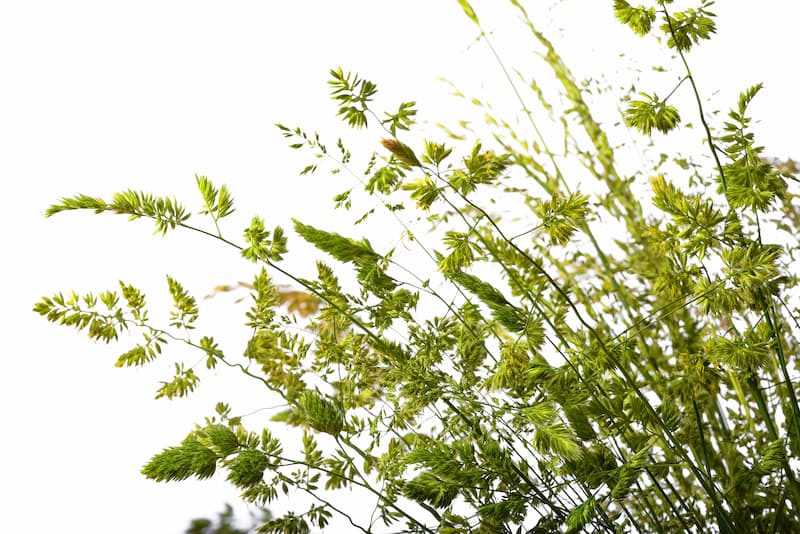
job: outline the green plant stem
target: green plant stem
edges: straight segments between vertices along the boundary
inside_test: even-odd
[[[334,437],[335,441],[339,444],[340,450],[350,464],[356,471],[361,479],[365,487],[368,487],[385,502],[389,502],[381,493],[371,487],[360,470],[356,469],[354,459],[344,451],[344,445],[354,451],[366,461],[370,456],[353,443],[345,436],[339,435]],[[416,502],[423,508],[434,517],[437,521],[441,521],[442,517],[434,508],[425,503]],[[403,514],[409,519],[419,526],[424,526],[409,515]]]
[[[777,440],[779,436],[768,407],[758,383],[754,377],[748,377],[747,382],[751,393],[756,401],[771,440]],[[800,487],[789,464],[787,459],[783,464],[784,471],[790,483],[789,485],[792,489],[795,507],[800,500]]]
[[[312,286],[303,280],[289,273],[272,262],[265,259],[263,261],[272,268],[291,279],[340,312],[350,317],[354,324],[360,328],[367,336],[371,338],[380,346],[382,340],[368,328],[359,320],[344,310],[336,303],[327,298]],[[222,237],[193,226],[181,222],[182,227],[199,232],[219,240],[240,251],[244,249],[242,247]],[[453,411],[473,428],[475,428],[475,424],[448,399],[443,399],[448,406]],[[531,488],[535,488],[535,484],[514,464],[514,469],[518,474]],[[544,498],[544,502],[548,503],[554,510],[558,509],[542,493],[540,497]]]
[[[299,460],[295,460],[281,456],[277,454],[265,453],[266,455],[279,461],[279,466],[298,465],[319,471],[334,477],[345,478],[349,483],[354,484],[367,490],[374,494],[383,502],[423,530],[429,532],[434,532],[397,506],[397,503],[388,500],[379,492],[370,485],[360,481],[343,477],[337,473],[320,465],[315,465]]]
[[[533,118],[532,112],[526,104],[509,73],[507,68],[486,34],[482,31],[482,36],[500,67],[538,138],[550,160],[556,173],[557,178],[569,193],[570,189],[548,144]],[[580,91],[569,78],[568,74],[562,67],[561,63],[552,46],[535,27],[522,6],[515,4],[522,13],[530,30],[548,49],[547,61],[554,70],[573,100],[580,100]],[[588,223],[583,222],[580,227],[589,238],[606,272],[606,277],[613,285],[617,296],[625,293],[614,275],[607,257],[597,241]],[[600,145],[595,145],[600,150],[610,153],[609,162],[605,163],[608,173],[616,175],[613,165],[613,151],[606,141]],[[657,386],[658,383],[645,367],[634,361],[634,365],[650,384]],[[587,128],[587,133],[591,134],[599,130],[599,126],[592,119],[587,107],[585,115],[582,120],[591,123]],[[630,321],[635,322],[634,315],[624,298],[619,299]],[[639,335],[640,350],[646,346],[646,342],[643,337]],[[638,212],[629,209],[626,220],[631,222],[630,215]],[[654,370],[658,369],[651,357],[650,363]],[[545,186],[545,191],[550,189]]]
[[[724,532],[731,532],[735,531],[717,495],[714,483],[709,474],[705,473],[692,461],[666,426],[641,390],[622,364],[609,350],[605,343],[596,331],[584,318],[573,302],[558,283],[552,278],[540,264],[516,245],[510,242],[496,222],[484,210],[462,195],[448,183],[451,188],[466,202],[484,216],[501,238],[512,246],[518,253],[527,258],[531,265],[546,278],[551,285],[565,300],[583,326],[589,331],[608,358],[612,361],[630,386],[643,403],[653,419],[668,438],[667,442],[687,464],[709,495]]]
[[[305,492],[313,498],[347,519],[350,524],[355,528],[367,534],[370,534],[371,530],[366,529],[355,522],[350,515],[334,505],[329,501],[323,498],[316,493],[305,487],[297,486],[297,488]],[[287,480],[291,483],[291,478]]]
[[[606,347],[602,340],[596,332],[582,317],[570,299],[564,291],[546,271],[526,253],[521,249],[509,241],[494,221],[484,210],[462,195],[443,177],[437,175],[437,178],[443,181],[465,201],[469,204],[493,225],[498,234],[507,242],[509,242],[516,251],[523,256],[541,272],[562,296],[571,307],[585,327],[592,333],[603,349],[606,354],[614,363],[617,368],[621,368],[621,362],[617,361]],[[666,429],[649,403],[638,388],[630,375],[623,369],[621,369],[627,380],[650,409],[654,418]],[[501,258],[495,257],[495,260],[506,269],[506,273],[513,278],[514,276],[513,272],[507,269]],[[454,204],[445,198],[445,199],[455,211],[461,215],[465,223],[469,224],[461,212],[456,208]],[[694,465],[685,453],[679,453],[690,466],[694,468]],[[559,329],[549,321],[548,315],[542,314],[557,334]],[[579,380],[583,381],[579,371],[573,367]],[[536,300],[529,296],[532,303],[536,306]],[[671,443],[676,443],[674,439],[670,436]],[[562,337],[562,342],[566,344],[566,340]],[[608,395],[600,388],[604,396]],[[570,361],[566,360],[569,365],[572,365]],[[518,281],[518,286],[523,287]],[[711,499],[715,498],[715,492]],[[695,472],[697,473],[700,480],[699,472]],[[484,241],[484,246],[488,245]]]
[[[690,82],[698,109],[699,118],[705,130],[707,144],[715,161],[720,178],[723,194],[727,194],[727,189],[725,173],[718,154],[709,125],[706,120],[702,100],[693,75],[683,51],[677,42],[671,16],[668,11],[664,2],[660,3],[668,25],[669,30],[676,48],[686,71],[686,77]]]

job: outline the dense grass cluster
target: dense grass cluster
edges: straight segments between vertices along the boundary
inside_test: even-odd
[[[796,395],[798,341],[797,280],[790,268],[800,229],[789,168],[767,162],[751,131],[748,107],[762,87],[746,88],[723,121],[713,121],[692,76],[689,51],[713,36],[716,28],[708,0],[683,9],[665,0],[634,6],[623,0],[612,3],[617,19],[643,39],[658,39],[677,60],[679,81],[666,99],[653,92],[617,94],[622,107],[619,127],[652,144],[664,141],[690,115],[701,124],[695,154],[671,154],[628,174],[620,172],[613,128],[595,121],[587,93],[521,3],[511,0],[559,89],[556,94],[509,77],[525,122],[507,121],[484,109],[490,140],[443,130],[439,139],[420,138],[414,101],[404,102],[391,111],[376,108],[377,84],[341,69],[331,70],[330,89],[343,122],[354,129],[375,129],[383,139],[379,150],[360,161],[341,139],[330,149],[320,135],[279,124],[291,148],[311,154],[302,174],[330,172],[351,183],[334,200],[341,216],[354,221],[361,235],[345,235],[295,220],[292,233],[255,215],[239,243],[221,232],[219,221],[235,211],[231,192],[197,176],[202,224],[177,200],[131,190],[106,201],[82,194],[54,204],[47,215],[74,209],[117,213],[154,220],[159,233],[190,229],[222,242],[259,268],[248,287],[252,297],[245,321],[251,333],[242,355],[232,355],[208,335],[193,334],[200,309],[195,299],[171,276],[167,286],[174,303],[168,326],[150,321],[142,292],[129,284],[95,295],[61,294],[42,299],[34,308],[50,321],[86,330],[91,337],[110,343],[126,330],[140,331],[143,342],[120,356],[118,366],[146,365],[171,343],[187,344],[201,353],[208,370],[223,363],[264,386],[265,406],[282,399],[269,428],[249,428],[224,402],[181,443],[155,455],[141,472],[157,482],[211,477],[221,469],[246,500],[263,505],[296,493],[311,497],[312,505],[265,521],[263,532],[302,532],[326,526],[337,515],[358,531],[465,532],[800,532],[800,489],[794,457],[800,450],[800,408]],[[157,396],[182,397],[196,389],[203,371],[176,361],[174,377],[161,385]],[[301,239],[321,252],[313,275],[291,272],[283,263],[293,240]],[[457,0],[487,46],[495,48],[467,0]],[[698,107],[680,110],[669,101],[679,91],[690,91]],[[359,517],[345,509],[353,491],[371,507]],[[551,140],[539,126],[557,115],[564,134]],[[303,429],[300,444],[280,436],[280,424]],[[593,192],[580,192],[575,184],[590,182]],[[633,188],[646,182],[649,197]]]

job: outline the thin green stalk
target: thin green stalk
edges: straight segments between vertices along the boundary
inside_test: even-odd
[[[706,135],[706,140],[717,167],[720,177],[723,193],[727,195],[727,188],[724,169],[719,158],[718,152],[713,140],[713,136],[705,116],[702,100],[693,75],[682,49],[678,46],[672,19],[666,7],[665,2],[660,2],[664,14],[673,40],[676,44],[676,49],[686,70],[686,77],[690,82],[699,112],[699,118],[704,128]]]
[[[693,397],[692,402],[693,413],[695,418],[696,426],[699,434],[702,456],[702,460],[705,464],[706,471],[711,474],[712,470],[711,463],[710,464],[708,449],[706,441],[703,421],[695,399]]]
[[[531,111],[526,104],[509,73],[502,59],[486,34],[482,30],[482,36],[500,67],[537,136],[552,164],[556,173],[557,178],[569,193],[570,189],[551,150],[548,148],[548,144],[535,122]],[[612,284],[618,295],[623,294],[623,289],[616,279],[606,256],[587,223],[582,223],[581,228],[589,238],[606,271],[606,276]],[[551,58],[548,62],[557,73],[556,65],[559,60],[550,43],[539,34],[522,6],[514,3],[516,7],[521,10],[529,28],[534,34],[548,49],[548,54]],[[567,84],[566,73],[558,78],[565,84],[573,99],[577,98],[581,91],[573,84]],[[649,383],[655,387],[657,383],[646,369],[637,362],[633,362]],[[634,321],[634,314],[622,297],[620,301],[630,321]],[[613,151],[607,142],[601,148],[611,153],[613,158]],[[646,346],[646,342],[640,334],[640,347]],[[587,130],[595,131],[600,128],[595,124]],[[616,174],[613,168],[613,164],[609,164],[609,173]],[[656,362],[650,361],[653,368],[657,370]],[[593,123],[590,116],[586,119]],[[635,212],[629,210],[629,215]]]
[[[383,495],[368,484],[352,479],[345,479],[349,482],[367,490],[376,495],[383,502],[423,530],[429,532],[433,531],[415,519],[402,509],[398,507],[396,503],[388,500]],[[321,466],[309,464],[306,461],[294,460],[275,454],[265,453],[269,457],[279,460],[281,466],[294,465],[299,465],[325,473],[329,475],[339,477],[340,475],[331,470]]]
[[[747,383],[754,398],[755,399],[771,440],[777,440],[779,436],[762,392],[755,378],[749,376]],[[789,486],[791,487],[794,498],[794,506],[800,501],[800,488],[788,460],[782,464],[785,473],[790,482]]]
[[[384,502],[388,504],[391,502],[388,499],[370,485],[360,470],[356,468],[353,458],[345,452],[343,443],[360,455],[365,461],[370,456],[354,444],[345,436],[334,436],[335,441],[340,445],[340,451],[345,457],[350,464],[356,471],[361,479],[364,487],[368,488]],[[430,513],[437,521],[441,521],[441,515],[432,507],[424,503],[416,503]],[[426,530],[431,531],[405,512],[401,512],[410,520]],[[393,508],[401,511],[396,505],[396,503],[391,503]]]
[[[501,229],[487,212],[459,193],[462,199],[484,216],[494,228],[502,239],[507,242],[520,254],[527,258],[533,267],[544,276],[551,285],[565,300],[583,326],[590,332],[606,355],[617,367],[634,392],[640,399],[650,414],[668,439],[668,443],[688,465],[708,494],[724,532],[735,532],[727,513],[717,495],[714,483],[709,474],[703,472],[690,458],[669,429],[659,417],[647,398],[625,368],[609,350],[602,339],[596,331],[584,318],[573,302],[558,283],[552,278],[540,264],[516,245],[510,242]],[[452,189],[458,193],[459,192],[448,183]]]
[[[488,220],[502,238],[512,246],[517,252],[523,256],[542,273],[556,290],[560,293],[582,323],[594,336],[606,354],[620,370],[639,397],[644,401],[654,419],[659,423],[663,430],[669,435],[671,447],[676,447],[676,441],[642,393],[631,377],[606,347],[599,335],[583,318],[569,297],[560,286],[537,262],[521,249],[509,241],[495,222],[488,213],[461,194],[444,177],[436,176],[443,181],[466,202],[479,212],[482,216]],[[687,455],[678,448],[678,453],[695,473],[701,483],[705,486],[703,476]],[[460,211],[445,197],[445,201],[464,218],[464,223],[468,223]],[[506,268],[501,258],[495,257],[495,261]],[[716,491],[709,495],[715,503],[716,500]],[[513,272],[506,269],[507,275],[514,277]],[[579,372],[574,369],[579,380],[583,381]],[[536,300],[531,298],[532,303],[536,306]],[[551,324],[557,334],[559,330]],[[710,485],[714,482],[709,480]],[[572,365],[568,359],[567,363]],[[521,288],[522,284],[517,283]],[[563,337],[562,342],[566,343]],[[544,318],[549,321],[549,317]],[[609,395],[603,393],[606,397]]]

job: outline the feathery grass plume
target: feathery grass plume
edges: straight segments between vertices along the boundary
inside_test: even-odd
[[[628,25],[630,29],[640,36],[646,36],[650,31],[652,25],[656,18],[655,8],[651,7],[640,6],[634,7],[624,0],[614,0],[614,13],[618,20],[624,24]]]
[[[142,472],[147,478],[159,481],[167,481],[184,480],[192,476],[202,479],[211,477],[215,473],[217,457],[215,453],[195,440],[187,439],[179,447],[171,447],[156,455],[142,468]]]
[[[394,155],[398,160],[410,167],[418,167],[422,165],[414,152],[409,146],[396,139],[391,139],[383,138],[381,141],[381,145]]]
[[[237,487],[242,489],[250,487],[260,483],[263,479],[264,472],[267,467],[269,462],[264,452],[251,448],[240,451],[232,460],[228,461],[226,466],[228,470],[227,480]]]
[[[233,431],[225,425],[215,424],[203,429],[202,434],[209,439],[216,454],[222,457],[228,456],[234,452],[239,448],[240,444],[238,439]]]
[[[344,413],[340,406],[332,401],[322,397],[319,393],[307,389],[299,399],[299,403],[306,417],[308,424],[314,429],[318,431],[327,433],[335,436],[341,432],[344,427]]]
[[[681,121],[680,115],[677,109],[673,106],[666,104],[666,100],[661,100],[655,93],[651,95],[644,93],[640,93],[644,100],[632,100],[629,105],[625,113],[625,120],[628,125],[637,129],[645,135],[651,135],[653,128],[663,133],[667,133],[674,129]]]
[[[368,240],[364,239],[358,241],[344,237],[339,234],[315,228],[293,219],[295,231],[305,240],[320,250],[326,252],[339,261],[344,262],[376,262],[381,258],[373,249]]]

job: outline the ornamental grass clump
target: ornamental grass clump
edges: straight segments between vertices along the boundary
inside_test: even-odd
[[[800,450],[800,408],[796,395],[798,340],[797,280],[791,264],[800,233],[800,214],[794,201],[797,178],[771,164],[753,136],[749,107],[763,87],[745,88],[724,119],[713,118],[693,74],[690,52],[715,35],[716,25],[709,0],[684,8],[665,0],[634,6],[623,0],[612,3],[616,18],[642,39],[657,39],[679,80],[664,99],[654,92],[615,92],[621,106],[618,124],[609,126],[594,119],[595,92],[576,80],[554,46],[520,2],[511,0],[552,78],[550,87],[513,77],[497,53],[524,120],[508,121],[476,98],[486,123],[485,139],[449,124],[429,135],[417,122],[414,101],[385,110],[378,106],[378,85],[356,74],[331,69],[329,85],[341,119],[351,128],[375,132],[375,147],[362,157],[343,140],[329,146],[320,134],[278,124],[291,148],[311,155],[301,175],[328,174],[347,188],[333,199],[340,217],[350,225],[348,236],[295,219],[289,234],[279,222],[254,216],[240,241],[221,230],[234,210],[233,194],[205,177],[196,177],[201,202],[196,217],[177,200],[129,190],[104,200],[81,194],[52,205],[47,216],[75,209],[152,219],[159,233],[187,230],[205,234],[257,266],[243,323],[251,330],[243,351],[222,347],[208,331],[198,341],[194,331],[200,306],[173,276],[167,279],[174,306],[167,326],[149,319],[142,291],[128,284],[95,295],[61,294],[42,299],[34,309],[53,322],[75,327],[108,344],[126,330],[142,333],[142,341],[119,358],[119,366],[137,366],[170,356],[166,346],[182,342],[200,353],[208,370],[222,364],[264,387],[264,407],[281,400],[268,427],[253,428],[225,402],[180,445],[156,454],[141,472],[157,481],[210,477],[219,469],[252,503],[290,502],[294,509],[263,524],[263,532],[303,532],[332,523],[364,532],[800,532],[800,488],[795,457]],[[204,370],[176,361],[175,374],[158,389],[158,397],[183,397],[197,388]],[[696,151],[649,158],[689,119],[701,126],[688,130]],[[319,251],[312,268],[298,273],[285,266],[293,240],[307,242]],[[467,0],[457,1],[492,53],[494,41]],[[645,157],[632,166],[619,135],[646,145]],[[370,506],[359,516],[343,505],[356,495]],[[687,93],[693,105],[679,109],[673,99]],[[297,441],[277,430],[284,425],[300,430]],[[544,124],[551,119],[562,129],[548,138]]]

